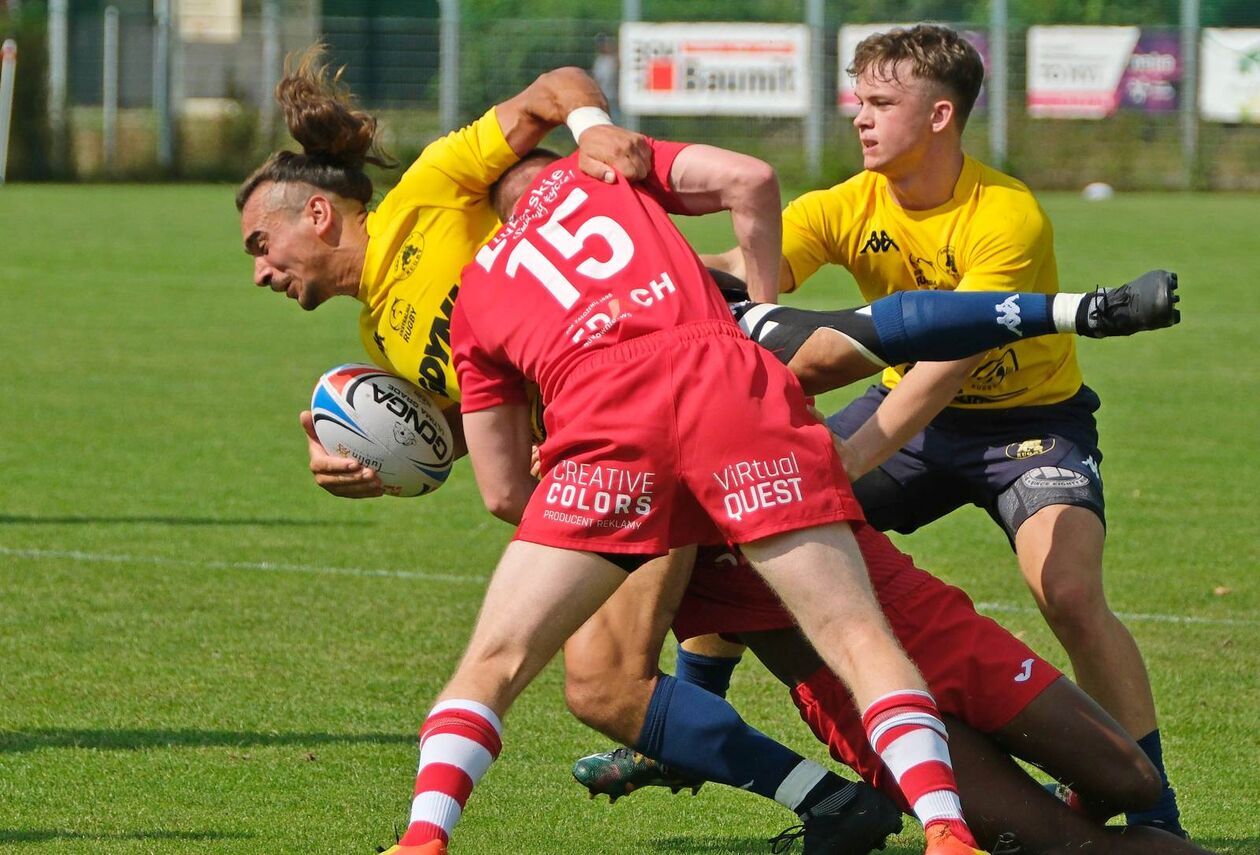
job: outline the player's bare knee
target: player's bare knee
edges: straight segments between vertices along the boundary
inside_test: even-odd
[[[584,724],[597,730],[603,731],[619,717],[616,708],[621,685],[620,681],[608,675],[601,676],[582,671],[576,673],[566,668],[565,683],[565,701],[570,712]]]
[[[1163,784],[1157,769],[1137,745],[1130,740],[1117,739],[1105,748],[1099,748],[1092,755],[1088,779],[1077,782],[1074,786],[1087,801],[1100,803],[1111,811],[1138,811],[1150,808],[1159,800]]]
[[[1149,809],[1158,802],[1162,793],[1163,785],[1159,772],[1150,760],[1138,749],[1131,752],[1123,772],[1111,779],[1116,790],[1113,796],[1115,803],[1127,811],[1137,811]]]
[[[1107,623],[1115,619],[1111,613],[1100,585],[1092,580],[1065,579],[1061,580],[1045,580],[1043,587],[1043,614],[1057,636],[1062,639],[1066,636],[1076,639],[1080,643],[1097,638],[1105,632]]]

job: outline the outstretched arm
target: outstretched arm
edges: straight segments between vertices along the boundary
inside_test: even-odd
[[[777,302],[782,228],[780,213],[781,202],[777,176],[770,165],[753,157],[706,145],[690,145],[680,151],[674,161],[670,173],[671,188],[681,199],[689,214],[703,214],[729,209],[737,241],[742,263],[742,277],[747,284],[750,298],[759,302]]]
[[[522,92],[495,107],[496,115],[510,147],[521,156],[536,147],[550,131],[569,120],[574,111],[583,108],[593,108],[606,114],[608,104],[600,88],[586,72],[577,67],[563,67],[542,74]],[[644,136],[615,126],[610,123],[576,127],[580,154],[579,166],[586,174],[610,182],[614,179],[613,170],[632,180],[638,180],[647,175],[651,165],[651,150]],[[580,114],[576,121],[588,124]]]

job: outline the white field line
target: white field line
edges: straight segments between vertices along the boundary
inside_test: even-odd
[[[484,584],[487,576],[349,567],[334,567],[264,561],[254,562],[239,562],[185,559],[65,550],[17,549],[0,546],[0,556],[39,560],[60,559],[90,563],[124,564],[183,567],[212,570],[238,570],[285,573],[299,573],[361,577],[379,577],[438,582]]]
[[[231,570],[393,578],[412,580],[472,584],[485,584],[486,577],[476,575],[349,567],[336,567],[263,561],[255,562],[240,562],[201,560],[64,550],[17,549],[0,546],[0,556],[37,560],[60,559],[90,563],[125,564],[184,567],[211,570]],[[1260,626],[1260,619],[1217,618],[1170,614],[1117,612],[1123,620],[1218,626]],[[1038,614],[1036,607],[1011,603],[983,601],[974,603],[980,612],[1018,613]]]
[[[1225,626],[1260,626],[1260,619],[1230,618],[1216,618],[1185,615],[1176,615],[1152,613],[1115,612],[1118,617],[1126,621],[1143,621],[1182,624],[1191,624]],[[1007,603],[987,602],[975,602],[976,609],[981,612],[1022,613],[1039,614],[1037,607]]]

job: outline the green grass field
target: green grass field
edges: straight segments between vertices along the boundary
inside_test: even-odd
[[[0,849],[16,853],[370,853],[404,822],[414,774],[416,729],[466,639],[485,579],[510,531],[482,511],[465,462],[436,498],[356,502],[332,499],[310,484],[297,418],[316,376],[339,361],[361,361],[352,301],[336,301],[309,317],[275,294],[251,286],[228,187],[0,187],[0,347],[15,362],[0,380]],[[1109,502],[1108,592],[1144,647],[1160,704],[1167,757],[1190,830],[1208,848],[1239,855],[1260,852],[1260,588],[1259,584],[1260,349],[1254,262],[1260,196],[1144,195],[1095,204],[1049,195],[1065,288],[1115,283],[1156,265],[1181,272],[1185,321],[1177,330],[1081,345],[1087,377],[1105,401],[1100,416]],[[793,817],[747,793],[709,786],[695,799],[653,791],[610,805],[589,801],[568,775],[571,759],[605,745],[563,710],[560,668],[553,666],[521,699],[509,720],[505,753],[477,790],[455,840],[460,853],[757,853]],[[900,542],[924,565],[956,584],[1060,666],[1067,665],[1025,592],[1001,533],[978,511],[968,509]],[[757,664],[737,672],[731,698],[750,721],[815,758],[823,758],[782,690]],[[857,303],[853,286],[832,275],[810,285],[802,299],[819,308]],[[729,235],[721,221],[686,223],[700,249],[722,249]],[[920,853],[918,831],[907,829],[889,852]]]

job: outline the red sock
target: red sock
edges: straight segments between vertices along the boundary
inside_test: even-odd
[[[482,704],[464,700],[448,700],[435,705],[420,731],[420,760],[408,828],[399,842],[404,845],[417,845],[437,839],[447,842],[452,829],[459,819],[472,789],[501,751],[501,724],[494,712]]]
[[[863,723],[870,742],[896,780],[899,787],[925,829],[943,823],[963,842],[975,848],[976,841],[964,821],[947,745],[947,733],[933,698],[926,691],[906,690],[883,696],[870,705],[863,715]]]

